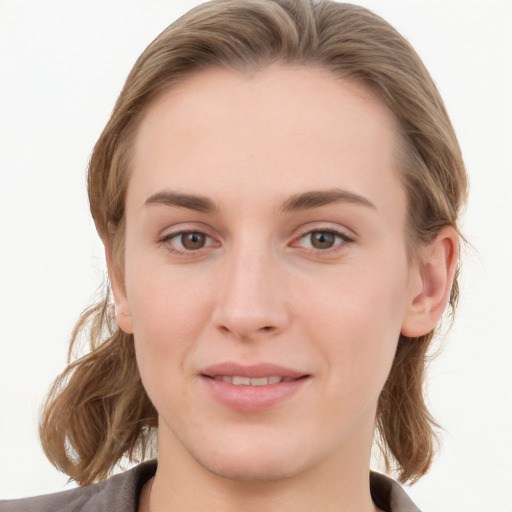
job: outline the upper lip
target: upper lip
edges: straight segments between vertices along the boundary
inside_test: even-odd
[[[203,375],[208,377],[223,376],[239,376],[253,378],[260,378],[274,376],[287,377],[295,379],[306,376],[306,373],[290,368],[271,363],[261,363],[250,365],[243,365],[232,362],[222,362],[206,367],[199,372]]]

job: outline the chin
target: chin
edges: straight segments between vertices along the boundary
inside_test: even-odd
[[[287,479],[303,472],[316,462],[308,444],[301,436],[285,435],[281,429],[272,430],[264,427],[243,429],[243,434],[232,429],[229,436],[217,436],[209,439],[210,442],[189,445],[189,453],[201,467],[211,474],[230,480],[244,482],[267,482]],[[216,446],[212,451],[211,446]]]
[[[291,463],[281,456],[276,456],[263,458],[261,455],[269,455],[267,454],[261,454],[256,459],[251,453],[244,456],[225,456],[218,460],[196,460],[205,470],[214,475],[228,480],[251,483],[277,481],[287,479],[301,472],[301,468],[297,467],[298,465]]]

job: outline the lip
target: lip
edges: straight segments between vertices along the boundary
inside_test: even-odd
[[[201,374],[208,377],[214,377],[217,375],[232,376],[239,376],[251,378],[260,378],[274,376],[278,376],[296,379],[303,377],[308,374],[294,369],[270,363],[261,363],[253,365],[242,365],[232,362],[224,362],[213,365],[201,370]]]
[[[231,362],[224,362],[207,367],[199,372],[200,378],[213,398],[228,408],[244,412],[256,412],[268,409],[290,398],[302,389],[310,379],[310,375],[294,369],[270,363],[261,363],[254,365],[242,365]],[[293,380],[260,386],[238,385],[213,379],[216,376],[259,378],[278,376]]]

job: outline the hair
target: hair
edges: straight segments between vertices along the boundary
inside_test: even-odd
[[[88,189],[91,212],[99,235],[112,251],[117,267],[122,274],[125,224],[125,201],[134,135],[148,107],[167,89],[202,69],[220,67],[237,71],[258,70],[273,64],[315,66],[332,72],[333,76],[356,80],[377,95],[395,115],[400,127],[403,149],[400,164],[400,176],[408,196],[408,230],[411,247],[433,241],[441,228],[452,225],[460,235],[457,222],[467,194],[466,174],[458,142],[438,90],[414,49],[396,30],[380,17],[361,7],[324,0],[215,0],[194,8],[162,32],[139,57],[128,77],[108,122],[93,150],[88,171]],[[142,385],[135,358],[133,336],[123,333],[115,323],[109,283],[105,297],[82,314],[72,334],[67,369],[56,379],[44,405],[40,426],[40,435],[45,452],[52,463],[82,485],[106,478],[123,456],[133,460],[143,459],[153,444],[158,416]],[[433,459],[437,425],[425,405],[424,382],[429,347],[434,336],[432,332],[417,338],[400,338],[391,371],[379,398],[376,419],[377,439],[388,469],[396,469],[401,482],[414,482],[427,472]],[[457,274],[448,301],[453,313],[458,297]],[[87,355],[74,358],[80,339],[89,343]]]

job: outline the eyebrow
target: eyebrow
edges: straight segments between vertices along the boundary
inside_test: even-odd
[[[376,206],[368,199],[358,194],[336,188],[327,190],[311,191],[294,195],[287,199],[282,205],[280,209],[283,212],[287,212],[299,210],[303,210],[317,208],[335,203],[350,203],[371,208],[377,210]]]
[[[159,205],[184,208],[204,213],[212,213],[217,211],[218,209],[214,202],[209,198],[202,196],[166,191],[162,191],[152,195],[145,201],[144,206]]]
[[[284,201],[280,206],[279,211],[284,212],[288,212],[318,208],[324,206],[335,203],[348,203],[365,206],[376,210],[375,205],[366,198],[355,193],[335,188],[326,190],[310,191],[293,195]],[[159,205],[184,208],[204,213],[214,213],[219,211],[217,205],[210,199],[204,196],[167,191],[162,191],[152,195],[145,201],[144,206]]]

